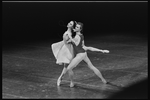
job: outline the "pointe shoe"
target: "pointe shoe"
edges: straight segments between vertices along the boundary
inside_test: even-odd
[[[57,86],[60,86],[61,80],[62,79],[58,79],[57,82]]]
[[[70,84],[71,89],[73,86],[74,88],[74,83],[72,81]]]
[[[107,81],[104,79],[102,79],[102,82],[105,84],[107,84]]]

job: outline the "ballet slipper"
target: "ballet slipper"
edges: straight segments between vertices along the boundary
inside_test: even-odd
[[[74,83],[72,82],[70,82],[70,86],[71,88],[74,87]]]
[[[107,84],[107,81],[104,79],[102,79],[102,82],[105,84]]]
[[[61,78],[58,78],[57,82],[57,86],[60,86],[61,80]]]

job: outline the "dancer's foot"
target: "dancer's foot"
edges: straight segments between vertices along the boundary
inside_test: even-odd
[[[105,84],[107,84],[107,81],[104,79],[102,79],[102,82]]]
[[[70,87],[74,87],[74,83],[72,82],[70,82]]]
[[[57,82],[57,86],[60,86],[61,80],[61,78],[58,78]]]

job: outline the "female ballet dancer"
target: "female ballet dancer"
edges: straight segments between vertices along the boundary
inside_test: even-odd
[[[73,77],[73,73],[72,69],[74,68],[83,60],[87,63],[89,68],[94,71],[94,72],[102,81],[102,82],[106,84],[107,82],[103,77],[100,71],[95,67],[93,65],[87,55],[87,54],[86,50],[89,48],[84,45],[84,38],[82,34],[81,33],[82,27],[83,29],[83,24],[79,22],[78,24],[77,22],[77,24],[74,31],[76,31],[76,35],[74,39],[69,39],[74,43],[73,46],[74,50],[76,53],[75,57],[74,57],[70,63],[67,68],[68,74],[69,72],[70,83],[70,87],[73,87],[74,86]],[[100,51],[104,53],[109,53],[109,52],[108,50],[104,50],[94,49],[95,50]]]
[[[74,23],[73,21],[70,21],[67,26],[68,27],[67,31],[63,34],[63,40],[59,42],[55,43],[54,43],[51,45],[52,51],[56,59],[56,64],[62,65],[63,63],[64,67],[61,74],[58,79],[57,82],[57,86],[59,86],[62,78],[63,76],[66,72],[67,63],[68,65],[74,56],[74,53],[72,44],[71,43],[67,43],[67,41],[71,38],[72,40],[72,31]]]

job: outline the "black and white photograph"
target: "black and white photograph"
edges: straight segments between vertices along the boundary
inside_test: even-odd
[[[2,99],[148,99],[148,1],[2,1]]]

